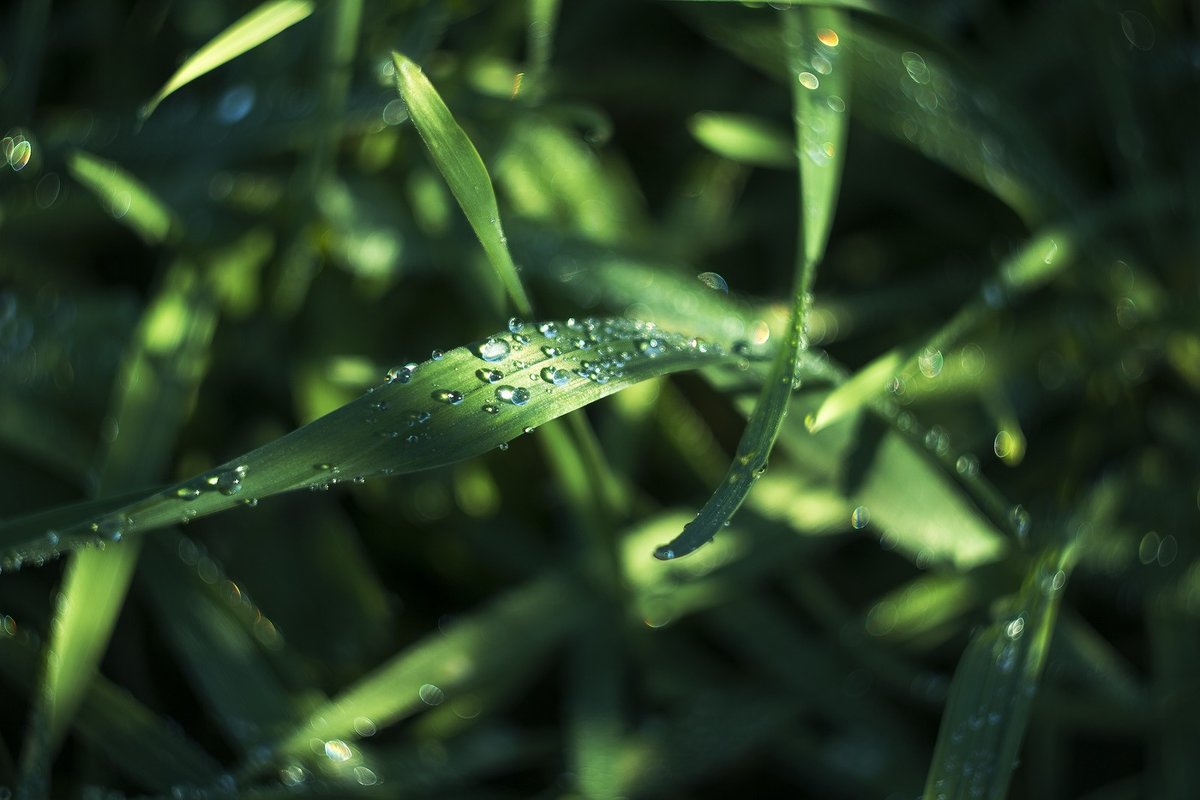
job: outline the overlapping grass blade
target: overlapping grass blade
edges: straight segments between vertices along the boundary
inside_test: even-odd
[[[778,351],[754,412],[750,417],[724,481],[696,517],[675,540],[656,549],[655,557],[666,560],[686,555],[706,543],[733,517],[755,482],[766,470],[768,458],[786,416],[801,352],[807,347],[806,327],[816,266],[823,254],[835,210],[844,152],[849,71],[842,54],[849,34],[847,17],[834,10],[795,9],[781,14],[795,118],[797,157],[799,162],[801,203],[792,312],[783,346]]]
[[[532,315],[532,307],[507,246],[507,238],[503,231],[496,198],[490,177],[478,152],[420,67],[404,55],[393,53],[398,89],[408,109],[411,118],[438,169],[442,174],[480,241],[491,264],[503,284],[519,314],[528,317]]]
[[[147,790],[165,791],[182,784],[206,786],[215,784],[220,774],[218,763],[177,727],[166,722],[158,715],[100,675],[90,684],[72,720],[75,731],[81,738],[106,756],[114,766]],[[27,690],[34,687],[38,661],[37,651],[19,634],[15,636],[4,626],[0,626],[0,673],[6,681]]]
[[[81,151],[76,151],[70,156],[68,167],[72,175],[96,195],[114,217],[132,229],[148,244],[159,244],[167,240],[173,229],[178,229],[178,222],[173,212],[140,182],[119,166]]]
[[[0,550],[19,560],[46,556],[73,546],[135,534],[242,505],[283,491],[329,486],[436,467],[481,454],[558,417],[647,378],[732,360],[723,346],[663,331],[648,323],[613,318],[578,320],[524,327],[446,352],[437,359],[392,370],[390,381],[336,411],[276,441],[192,479],[99,516],[72,519],[56,511],[45,515],[61,527],[49,532],[40,514],[0,524]]]
[[[205,357],[215,323],[215,308],[197,288],[195,275],[187,265],[177,264],[168,274],[159,295],[149,304],[129,353],[114,398],[114,417],[123,432],[106,453],[100,476],[99,493],[104,494],[146,484],[162,475],[176,434],[189,406],[190,396],[204,371],[196,366]],[[138,559],[138,546],[109,551],[81,551],[72,558],[55,612],[47,654],[44,684],[34,713],[45,720],[31,726],[22,762],[23,783],[28,789],[40,784],[105,651]],[[140,192],[143,198],[136,209],[130,206],[131,221],[139,225],[163,207],[155,197],[126,178],[97,184],[107,190],[116,184]],[[85,159],[76,162],[95,169],[96,164]]]
[[[237,744],[244,755],[279,735],[299,715],[295,704],[272,669],[250,629],[262,614],[252,607],[244,589],[227,579],[215,585],[201,578],[196,567],[187,567],[179,554],[181,544],[186,549],[189,543],[173,534],[148,542],[140,584],[148,588],[154,612],[160,617],[160,627],[199,694],[205,697],[217,723],[223,728],[230,742]]]
[[[314,712],[276,747],[279,753],[295,756],[306,754],[313,738],[323,741],[354,738],[356,721],[369,720],[376,726],[386,726],[471,685],[495,679],[511,670],[540,662],[541,655],[575,626],[585,601],[575,578],[561,572],[547,574],[507,594],[475,614],[456,621],[453,627],[413,645]]]
[[[162,101],[176,90],[263,43],[312,14],[315,5],[313,0],[273,0],[264,3],[231,25],[211,40],[184,62],[159,91],[140,111],[141,119],[148,118]]]
[[[1005,797],[1047,653],[1066,581],[1074,560],[1074,546],[1048,551],[1034,562],[1010,610],[972,639],[955,673],[925,789],[926,799],[985,798],[996,800]]]

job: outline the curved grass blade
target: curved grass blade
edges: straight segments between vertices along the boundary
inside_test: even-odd
[[[310,742],[315,738],[325,740],[355,737],[356,721],[366,717],[378,726],[388,725],[468,685],[485,682],[523,665],[540,665],[540,656],[576,626],[585,602],[578,580],[562,572],[546,574],[507,594],[478,613],[457,621],[449,631],[432,635],[409,648],[312,713],[304,724],[280,742],[277,752],[295,756],[310,752]]]
[[[1047,552],[1032,565],[1012,609],[973,638],[956,669],[924,793],[926,800],[953,800],[957,798],[985,798],[999,800],[1005,797],[1056,621],[1058,608],[1077,548],[1070,546]]]
[[[834,10],[795,9],[782,13],[783,33],[793,94],[801,204],[792,313],[784,346],[778,351],[758,403],[750,417],[724,481],[697,516],[675,540],[656,549],[654,556],[664,561],[686,555],[711,540],[734,515],[755,482],[765,472],[768,458],[786,416],[801,353],[806,349],[806,326],[816,265],[823,255],[836,204],[846,134],[848,73],[843,57],[843,41],[849,34],[847,17]]]
[[[410,116],[438,169],[442,174],[480,241],[488,258],[520,314],[527,317],[532,316],[532,307],[507,246],[507,239],[501,225],[496,197],[489,174],[478,152],[420,67],[401,53],[393,52],[398,90],[407,107]]]
[[[560,416],[645,379],[733,360],[722,346],[664,331],[649,323],[613,318],[548,322],[529,329],[521,328],[449,351],[437,360],[393,369],[389,381],[343,407],[267,445],[194,478],[98,516],[69,517],[54,511],[0,524],[0,552],[16,560],[46,557],[66,549],[139,533],[246,504],[277,493],[306,488],[317,490],[341,483],[432,468],[479,455]],[[61,527],[49,532],[44,525],[51,518]]]
[[[150,116],[162,100],[183,86],[265,42],[313,13],[314,7],[312,0],[274,0],[263,4],[228,27],[193,54],[168,80],[159,91],[138,113],[143,121]]]
[[[131,175],[116,165],[82,151],[74,151],[67,162],[71,174],[96,195],[107,207],[112,216],[127,225],[147,244],[162,244],[179,225],[172,211],[160,200]]]
[[[703,112],[693,115],[688,124],[692,136],[711,151],[728,159],[749,165],[788,169],[795,165],[794,145],[785,132],[776,128],[766,120],[751,115],[711,112]]]

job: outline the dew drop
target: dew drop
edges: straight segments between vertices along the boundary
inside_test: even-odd
[[[552,322],[546,322],[539,325],[538,328],[539,332],[548,339],[554,339],[558,337],[559,333],[556,323]]]
[[[1029,513],[1022,505],[1016,504],[1010,510],[1008,516],[1009,521],[1014,531],[1018,538],[1023,539],[1028,535],[1031,524],[1031,518]]]
[[[827,47],[833,48],[838,46],[840,39],[836,31],[828,28],[823,28],[817,31],[817,38],[819,42]]]
[[[504,340],[494,337],[490,337],[477,346],[477,355],[485,361],[491,363],[499,361],[508,356],[510,352],[510,345]]]
[[[541,348],[543,353],[548,357],[553,358],[561,355],[561,349],[548,345]]]
[[[928,347],[923,349],[918,358],[918,365],[921,372],[926,378],[936,378],[941,374],[944,364],[944,359],[940,350]]]
[[[510,333],[515,334],[521,334],[525,327],[524,321],[518,317],[513,317],[509,318],[507,327]]]
[[[435,349],[431,353],[431,359],[435,361],[439,361],[443,359],[445,354],[443,350]]]
[[[410,381],[417,367],[416,363],[410,363],[403,366],[394,367],[388,370],[385,377],[387,384],[396,383],[405,384]]]
[[[498,370],[491,368],[482,368],[476,371],[477,376],[482,381],[489,384],[498,382],[504,378],[504,374]]]
[[[432,684],[423,684],[418,691],[419,697],[423,703],[432,706],[440,705],[445,699],[445,692],[439,687]]]
[[[724,294],[729,294],[729,288],[725,279],[719,274],[715,272],[704,272],[697,275],[697,279],[708,288]]]
[[[974,455],[965,454],[959,456],[955,465],[957,472],[965,476],[973,476],[978,474],[980,467],[978,459]]]
[[[181,487],[176,490],[175,495],[178,499],[187,500],[191,500],[197,498],[201,493],[200,489],[193,487]]]
[[[503,442],[498,445],[497,449],[501,451],[507,451],[509,448],[509,443]]]
[[[851,524],[855,529],[860,530],[864,528],[869,524],[870,518],[870,514],[869,509],[865,506],[860,505],[855,508],[851,515]]]
[[[451,405],[459,405],[463,400],[463,394],[456,390],[439,389],[432,392],[431,396],[434,400]]]
[[[351,748],[343,741],[339,739],[333,739],[325,742],[324,747],[325,756],[332,761],[336,763],[343,763],[349,760],[353,754]]]
[[[800,73],[798,76],[799,83],[806,89],[813,90],[817,89],[819,85],[819,79],[813,73],[805,71]]]
[[[518,406],[524,405],[529,401],[531,394],[528,389],[521,387],[514,387],[506,385],[496,388],[496,396],[498,400]]]
[[[32,151],[32,144],[27,140],[22,139],[14,144],[9,159],[9,163],[14,171],[20,171],[27,165],[31,159]]]
[[[564,386],[570,381],[570,373],[565,370],[552,367],[547,367],[542,369],[540,374],[543,380],[555,386]]]
[[[482,411],[489,414],[496,414],[500,411],[499,407],[494,404],[488,403],[489,404],[484,404],[481,408]]]

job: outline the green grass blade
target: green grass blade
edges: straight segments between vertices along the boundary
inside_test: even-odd
[[[143,532],[235,507],[284,491],[327,488],[335,484],[428,469],[479,455],[558,417],[640,381],[678,371],[731,361],[723,347],[661,330],[648,323],[612,318],[579,320],[530,326],[445,352],[439,359],[393,371],[391,380],[358,399],[276,441],[199,476],[98,517],[69,518],[53,513],[61,526],[49,536],[41,514],[0,524],[0,551],[20,560],[49,555],[74,546]]]
[[[178,226],[175,216],[167,206],[130,174],[114,164],[81,151],[75,151],[69,158],[68,167],[72,175],[91,191],[104,203],[111,214],[129,227],[148,244],[162,244]]]
[[[697,515],[674,540],[655,549],[655,557],[665,561],[689,554],[712,539],[732,518],[756,481],[766,470],[769,455],[788,411],[800,354],[806,349],[806,324],[816,266],[824,251],[840,185],[847,117],[846,91],[849,74],[841,54],[849,31],[846,17],[836,11],[799,9],[782,13],[783,36],[789,56],[788,69],[793,91],[797,154],[800,167],[801,206],[792,311],[784,346],[778,351],[758,403],[750,417],[724,481]]]
[[[960,662],[952,683],[923,797],[928,799],[983,798],[998,800],[1005,797],[1047,653],[1067,577],[1073,563],[1073,546],[1044,554],[1031,567],[1011,609],[973,638]]]
[[[178,429],[188,409],[190,396],[203,371],[196,366],[205,357],[215,324],[215,310],[195,284],[192,268],[181,264],[169,271],[162,289],[145,312],[117,385],[113,416],[122,432],[105,454],[99,482],[99,494],[141,485],[162,476]],[[141,549],[137,546],[106,551],[85,550],[74,555],[56,609],[47,655],[45,682],[35,714],[45,717],[45,727],[34,725],[23,759],[27,782],[36,782],[60,745],[78,705],[94,678],[122,605]]]
[[[810,430],[816,433],[861,408],[871,400],[880,395],[889,380],[894,377],[905,362],[905,352],[894,348],[871,362],[829,393],[816,413],[806,422]]]
[[[236,743],[244,755],[279,735],[297,717],[293,702],[268,663],[246,620],[238,618],[237,610],[250,607],[218,595],[231,592],[238,598],[245,597],[242,589],[225,580],[214,586],[203,581],[194,567],[189,568],[179,556],[181,538],[173,535],[151,541],[144,557],[145,567],[138,581],[147,588],[162,630],[197,690],[207,700],[208,706],[232,743]]]
[[[180,88],[270,39],[312,14],[315,6],[313,0],[272,0],[261,5],[231,25],[198,50],[172,75],[159,91],[139,112],[143,120],[150,116],[162,100]]]
[[[751,165],[787,169],[795,167],[794,144],[787,134],[764,119],[750,115],[712,112],[700,112],[689,120],[688,128],[694,138],[714,153],[734,161]]]
[[[437,167],[443,176],[480,241],[491,264],[503,284],[519,314],[532,317],[532,306],[507,246],[507,238],[502,229],[497,201],[490,177],[479,153],[419,66],[399,52],[393,53],[398,89],[408,109],[411,118]]]
[[[294,756],[308,753],[312,739],[327,740],[355,737],[355,720],[368,719],[381,728],[474,683],[492,680],[524,664],[539,664],[542,654],[573,628],[584,601],[576,580],[563,573],[553,573],[537,579],[503,597],[476,614],[458,620],[448,632],[435,634],[412,646],[312,713],[309,719],[281,742],[277,751]]]

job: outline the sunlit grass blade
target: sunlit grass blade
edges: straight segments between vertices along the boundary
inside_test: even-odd
[[[781,13],[783,37],[788,56],[788,75],[792,88],[801,201],[792,310],[784,343],[777,353],[755,409],[749,419],[725,479],[693,521],[672,541],[655,549],[654,557],[666,560],[686,555],[711,540],[738,510],[756,480],[765,472],[770,452],[778,436],[789,405],[801,352],[807,348],[806,327],[816,266],[825,249],[840,184],[847,119],[848,68],[842,55],[849,31],[846,17],[834,10],[795,9]]]
[[[0,551],[20,560],[47,556],[70,547],[136,534],[238,506],[281,492],[306,488],[315,489],[445,465],[487,452],[556,418],[647,378],[734,360],[722,346],[659,329],[647,323],[609,317],[517,327],[466,347],[456,348],[422,364],[395,368],[386,382],[338,410],[274,442],[194,478],[98,517],[77,518],[68,524],[63,516],[53,514],[62,526],[48,535],[41,514],[0,524]]]
[[[480,241],[490,262],[508,293],[518,313],[524,316],[532,316],[532,307],[508,248],[491,179],[478,152],[420,67],[401,53],[393,53],[398,89],[408,109],[411,118],[438,169],[442,174]]]
[[[141,119],[148,118],[163,100],[178,89],[263,43],[312,14],[315,3],[311,0],[272,0],[261,5],[231,25],[194,53],[168,80],[159,91],[140,111]]]
[[[527,0],[529,22],[526,41],[526,50],[528,54],[528,71],[524,78],[516,87],[514,93],[518,96],[522,96],[535,103],[540,102],[546,91],[545,83],[549,70],[553,49],[555,30],[560,8],[560,0]]]
[[[794,143],[785,131],[778,129],[762,118],[741,114],[702,112],[693,116],[689,121],[689,129],[694,138],[716,154],[746,164],[776,168],[791,168],[795,166]]]
[[[896,375],[905,360],[905,353],[899,349],[893,349],[873,361],[829,393],[819,409],[806,423],[811,431],[816,433],[860,408],[871,399],[881,394],[888,381]]]
[[[575,626],[585,601],[576,582],[564,573],[551,573],[514,590],[478,612],[457,620],[448,631],[430,636],[408,648],[318,709],[276,748],[279,753],[295,756],[310,752],[310,741],[354,738],[356,721],[369,720],[376,726],[386,726],[429,705],[440,704],[447,696],[525,665],[538,665],[544,652]]]
[[[925,789],[926,799],[984,798],[999,800],[1007,796],[1008,787],[1042,671],[1067,578],[1073,563],[1074,546],[1046,552],[1031,565],[1025,580],[1010,609],[973,638],[956,669]]]
[[[139,181],[117,165],[81,151],[76,151],[70,156],[68,167],[73,176],[93,192],[111,214],[134,231],[148,244],[160,244],[179,226],[171,210]]]

